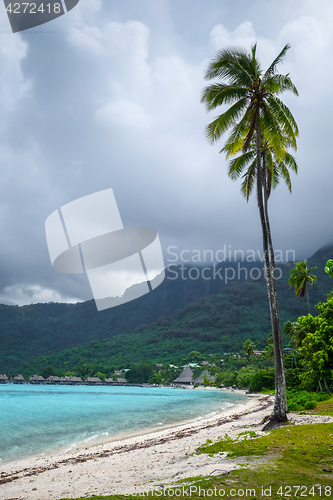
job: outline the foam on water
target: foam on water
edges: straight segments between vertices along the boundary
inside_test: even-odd
[[[246,397],[238,394],[221,391],[195,390],[183,390],[159,387],[123,387],[101,386],[96,387],[82,386],[57,386],[0,384],[0,443],[1,441],[0,458],[2,464],[13,460],[50,453],[56,449],[70,450],[79,445],[91,444],[95,441],[119,436],[131,433],[142,433],[149,429],[173,424],[214,415],[219,411],[229,408],[236,403],[245,403]]]

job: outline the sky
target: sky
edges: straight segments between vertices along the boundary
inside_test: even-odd
[[[255,196],[247,203],[240,191],[240,183],[227,178],[227,160],[219,153],[224,139],[212,146],[205,137],[205,127],[218,113],[208,113],[200,102],[206,66],[220,48],[239,46],[248,50],[257,41],[257,56],[265,69],[286,43],[292,45],[278,71],[289,73],[300,95],[286,94],[282,97],[295,116],[300,132],[296,157],[299,168],[298,176],[292,174],[293,194],[281,183],[270,198],[270,215],[275,250],[294,250],[297,259],[308,258],[318,249],[333,240],[333,171],[331,157],[333,92],[333,5],[331,0],[248,0],[121,0],[80,0],[79,4],[64,16],[37,28],[13,34],[4,8],[0,4],[0,232],[0,302],[15,305],[54,301],[67,302],[91,299],[92,295],[86,276],[58,273],[52,268],[45,238],[45,220],[53,211],[78,198],[109,188],[113,189],[124,225],[150,226],[158,231],[167,265],[183,250],[217,251],[222,248],[262,250],[261,231]]]

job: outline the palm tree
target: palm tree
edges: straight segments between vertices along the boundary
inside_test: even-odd
[[[317,280],[316,276],[310,273],[313,270],[317,268],[315,267],[307,268],[307,260],[304,259],[303,261],[295,263],[295,269],[290,270],[290,277],[288,281],[290,286],[295,286],[295,290],[296,296],[304,297],[306,292],[307,297],[307,301],[309,313],[310,313],[309,296],[307,286],[310,282],[310,287]]]
[[[287,336],[291,338],[293,342],[293,346],[298,347],[300,347],[303,341],[306,336],[306,332],[305,332],[303,327],[300,323],[296,321],[296,322],[287,321],[284,325],[283,328],[283,333]]]
[[[275,277],[275,263],[268,211],[268,200],[270,192],[268,188],[268,176],[275,172],[269,164],[269,150],[272,154],[276,165],[288,164],[287,148],[290,146],[296,149],[296,138],[298,134],[298,127],[290,110],[277,96],[288,89],[298,96],[297,90],[288,75],[277,74],[277,68],[290,46],[286,45],[264,73],[256,57],[256,43],[249,53],[242,49],[225,49],[218,52],[214,60],[209,64],[205,77],[208,81],[217,78],[222,80],[205,88],[202,95],[202,100],[208,111],[216,109],[220,105],[231,105],[228,109],[214,119],[207,127],[207,137],[214,144],[227,130],[232,129],[222,151],[229,157],[241,152],[240,157],[248,153],[247,163],[255,150],[255,163],[252,170],[252,182],[256,181],[256,190],[263,240],[263,249],[274,346],[275,378],[275,402],[273,412],[266,428],[287,420],[286,386],[279,314]]]
[[[243,344],[243,347],[244,351],[248,356],[253,355],[254,351],[256,346],[255,345],[251,339],[247,339]]]

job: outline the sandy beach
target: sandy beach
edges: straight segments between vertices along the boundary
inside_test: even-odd
[[[207,454],[190,456],[197,447],[209,440],[215,441],[226,433],[232,437],[245,430],[254,430],[261,435],[261,420],[272,411],[274,398],[266,394],[248,395],[247,401],[208,418],[198,420],[141,435],[110,442],[84,449],[71,450],[70,452],[16,462],[1,466],[0,496],[1,500],[45,500],[67,498],[87,497],[95,495],[120,494],[137,494],[167,487],[179,479],[201,475],[221,475],[238,467],[236,461],[230,460],[223,453],[210,458]],[[315,422],[333,422],[333,417],[291,414],[289,420],[297,424],[303,424]]]

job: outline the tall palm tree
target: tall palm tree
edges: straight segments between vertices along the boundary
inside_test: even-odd
[[[316,269],[316,267],[307,268],[307,260],[304,259],[303,261],[295,263],[295,268],[290,271],[290,277],[288,281],[290,286],[295,286],[295,290],[296,296],[304,297],[306,292],[307,297],[307,301],[309,313],[310,313],[309,298],[308,290],[307,286],[310,282],[311,287],[317,279],[315,275],[311,274],[312,270]]]
[[[221,81],[208,86],[203,91],[202,100],[209,112],[222,105],[231,105],[207,126],[207,138],[214,143],[228,130],[232,129],[222,151],[229,157],[241,152],[241,156],[247,153],[252,154],[251,148],[255,143],[255,170],[252,178],[256,180],[256,190],[263,240],[263,249],[274,346],[275,378],[275,403],[268,427],[287,420],[286,386],[279,314],[275,277],[275,263],[268,211],[269,192],[267,181],[268,150],[272,152],[277,164],[287,161],[287,148],[291,146],[296,150],[296,138],[298,134],[298,127],[290,109],[277,97],[287,90],[299,95],[289,76],[277,73],[277,68],[290,46],[285,46],[266,71],[263,72],[256,57],[256,44],[251,48],[251,53],[239,48],[221,50],[209,65],[205,77],[208,81],[217,78]],[[266,147],[268,148],[264,156],[266,160],[264,162],[262,152]]]

